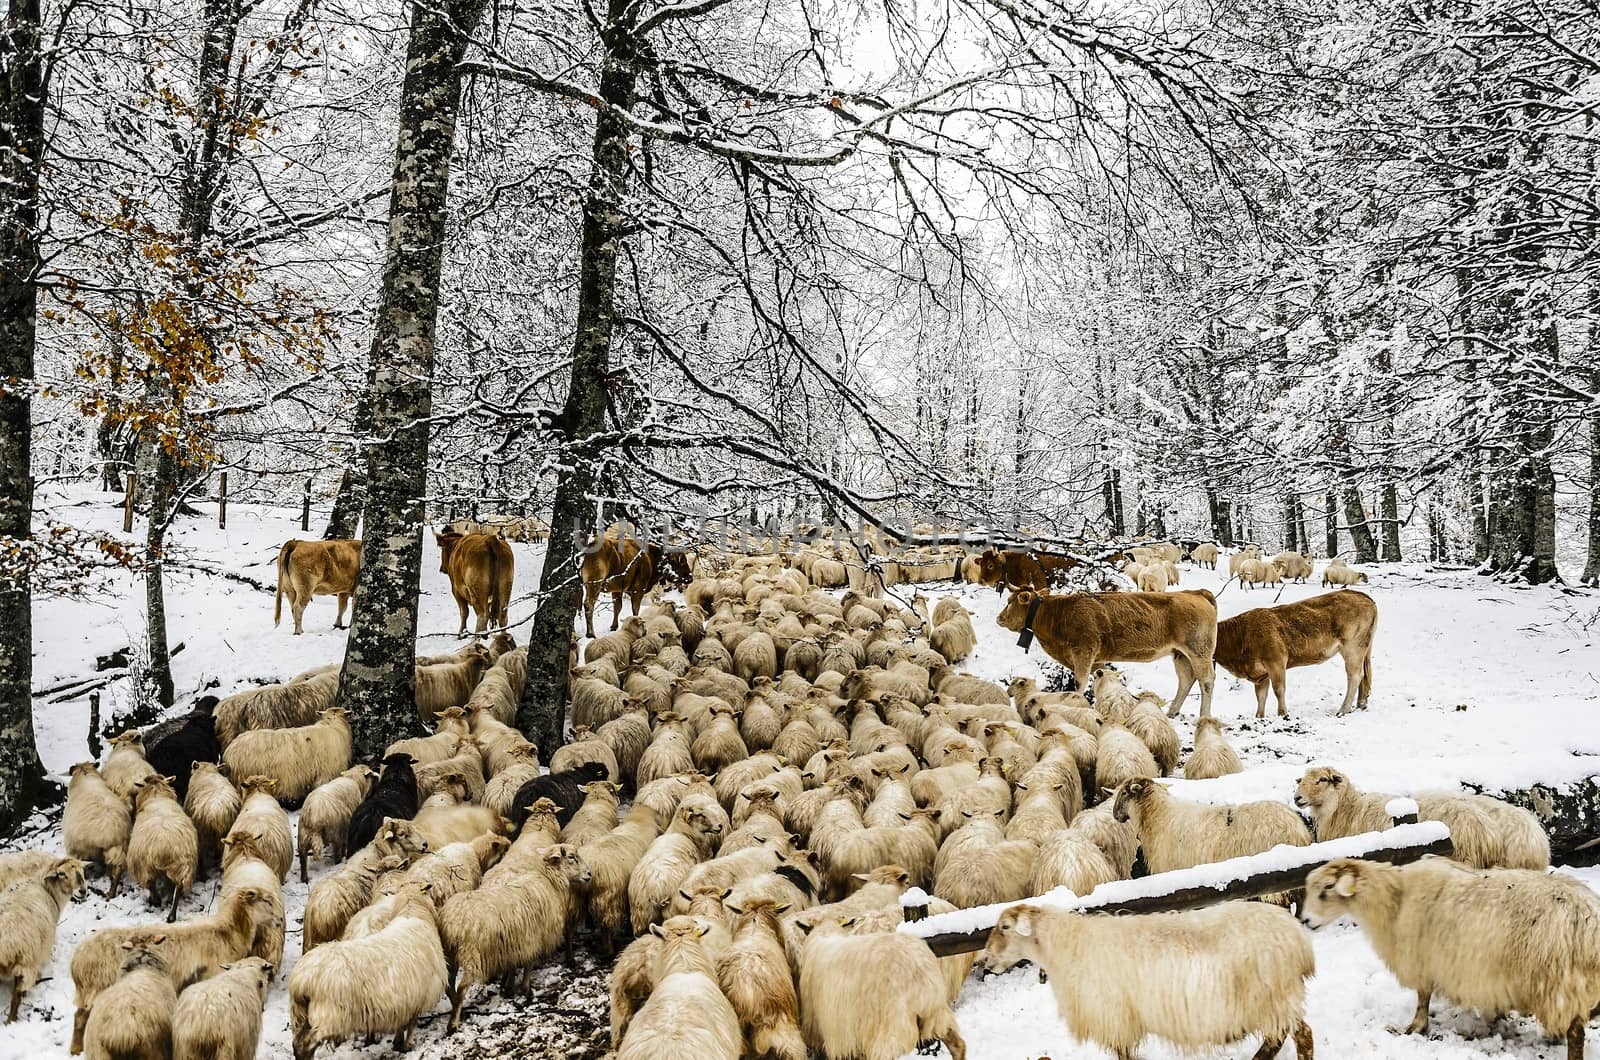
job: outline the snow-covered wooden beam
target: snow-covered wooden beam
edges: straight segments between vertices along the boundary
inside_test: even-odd
[[[1252,898],[1303,887],[1308,874],[1329,861],[1350,856],[1402,865],[1428,855],[1450,856],[1453,851],[1449,830],[1443,823],[1430,821],[1301,846],[1278,846],[1264,853],[1101,885],[1082,898],[1062,887],[1027,901],[1031,904],[1099,913],[1154,913],[1198,908],[1230,900]],[[915,919],[912,909],[899,931],[924,939],[938,957],[981,950],[1003,910],[1016,903],[1000,903]]]

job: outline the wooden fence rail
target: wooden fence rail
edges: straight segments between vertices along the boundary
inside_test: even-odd
[[[1296,847],[1280,846],[1268,852],[1099,886],[1082,898],[1063,887],[1027,901],[1031,904],[1109,914],[1166,912],[1198,908],[1230,900],[1252,898],[1303,887],[1308,874],[1329,861],[1350,856],[1402,865],[1429,855],[1450,856],[1453,850],[1448,827],[1432,821],[1399,825],[1390,829]],[[907,909],[907,920],[898,930],[924,939],[938,957],[982,950],[1002,911],[1015,903],[1001,903],[916,919],[915,905]]]

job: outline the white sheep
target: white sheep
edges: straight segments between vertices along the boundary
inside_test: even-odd
[[[742,905],[730,905],[727,910],[734,915],[731,942],[716,960],[717,980],[738,1017],[748,1053],[754,1056],[774,1055],[779,1060],[805,1060],[805,1044],[799,1028],[797,995],[783,941],[779,917],[790,908],[785,904],[766,899],[750,899]]]
[[[283,802],[298,806],[314,788],[336,777],[350,766],[352,739],[346,711],[340,707],[323,710],[315,724],[290,728],[252,730],[238,735],[223,752],[223,760],[235,777],[268,776],[277,780],[276,795]]]
[[[623,821],[609,833],[583,845],[578,852],[591,870],[591,882],[586,894],[586,907],[590,919],[600,933],[609,953],[614,951],[616,938],[629,925],[628,904],[628,885],[634,869],[661,831],[659,817],[649,806],[636,803],[628,812]]]
[[[1537,818],[1529,812],[1487,796],[1441,792],[1422,792],[1413,796],[1420,820],[1440,820],[1450,827],[1454,859],[1477,868],[1507,868],[1544,869],[1550,864],[1549,840]],[[1296,789],[1295,803],[1311,809],[1319,840],[1325,840],[1390,828],[1393,822],[1385,807],[1394,795],[1359,791],[1345,774],[1328,767],[1312,767],[1302,777]]]
[[[295,1060],[309,1060],[321,1043],[363,1036],[394,1035],[394,1048],[401,1052],[410,1049],[417,1019],[431,1009],[446,990],[448,974],[434,907],[421,884],[405,884],[403,906],[383,928],[359,939],[331,941],[302,956],[289,975],[290,1018]]]
[[[37,984],[40,971],[50,958],[62,909],[69,900],[84,889],[83,863],[73,858],[57,858],[54,865],[42,874],[17,880],[0,891],[0,923],[6,926],[0,933],[0,982],[11,983],[11,998],[7,1023],[15,1022],[23,996]]]
[[[1349,567],[1341,559],[1331,563],[1323,572],[1322,585],[1325,588],[1331,585],[1344,587],[1360,584],[1364,584],[1369,581],[1367,573]]]
[[[1463,1006],[1495,1016],[1517,1010],[1535,1016],[1549,1036],[1567,1039],[1569,1060],[1583,1060],[1586,1022],[1600,998],[1600,914],[1593,892],[1570,876],[1516,869],[1465,870],[1449,859],[1428,858],[1402,867],[1347,858],[1330,862],[1307,876],[1305,913],[1312,923],[1323,924],[1348,914],[1358,922],[1369,941],[1402,986],[1417,992],[1416,1012],[1406,1032],[1426,1034],[1431,997],[1436,992]]]
[[[249,955],[264,958],[275,968],[282,966],[286,921],[282,885],[271,865],[266,860],[253,832],[233,832],[223,840],[222,876],[220,893],[223,898],[247,888],[253,888],[266,897],[269,907],[270,918],[259,926],[250,946]]]
[[[1060,886],[1079,896],[1087,895],[1098,886],[1121,878],[1117,868],[1097,844],[1079,832],[1064,829],[1043,839],[1034,860],[1028,885],[1029,894],[1036,897]]]
[[[333,706],[338,687],[339,669],[335,668],[316,674],[308,679],[250,689],[222,698],[213,711],[215,734],[224,750],[241,732],[254,729],[295,727],[313,724],[322,710]]]
[[[1157,775],[1159,768],[1147,745],[1139,737],[1122,725],[1113,723],[1104,725],[1097,739],[1095,775],[1097,784],[1104,789],[1114,789],[1132,779]]]
[[[662,941],[653,963],[654,989],[629,1023],[617,1053],[618,1060],[678,1060],[687,1056],[708,1060],[739,1060],[743,1043],[739,1017],[719,987],[715,967],[702,942],[711,927],[698,918],[682,916],[651,928]]]
[[[472,987],[506,973],[518,973],[537,960],[557,950],[568,930],[568,914],[573,890],[590,882],[591,873],[575,848],[559,844],[546,848],[534,864],[499,876],[478,889],[451,897],[439,912],[439,924],[452,971],[448,988],[451,1001],[450,1033],[459,1026],[463,1009]]]
[[[1213,716],[1199,718],[1196,724],[1194,748],[1184,763],[1184,777],[1188,780],[1212,779],[1223,776],[1242,772],[1243,768],[1236,752],[1227,741],[1221,720]]]
[[[826,1056],[886,1060],[910,1054],[923,1042],[941,1039],[953,1060],[965,1060],[966,1047],[949,1004],[949,989],[938,960],[922,940],[892,932],[848,934],[855,918],[823,918],[815,923],[803,945],[799,981],[800,1010],[806,1044]]]
[[[162,956],[151,948],[129,943],[124,951],[125,958],[119,978],[107,988],[87,1019],[84,1037],[85,1060],[159,1060],[171,1054],[171,1024],[177,993]]]
[[[307,796],[302,806],[297,823],[297,850],[302,884],[308,882],[308,856],[345,858],[347,836],[352,813],[369,791],[377,775],[370,766],[357,765],[319,786]]]
[[[1309,935],[1286,911],[1258,903],[1233,902],[1198,911],[1111,917],[1021,904],[1005,910],[991,934],[981,964],[1000,973],[1027,959],[1046,973],[1062,1017],[1074,1035],[1108,1048],[1121,1060],[1130,1060],[1140,1042],[1153,1035],[1190,1050],[1228,1044],[1257,1033],[1264,1039],[1256,1060],[1271,1060],[1291,1036],[1299,1058],[1312,1057],[1313,1035],[1304,1015],[1305,982],[1314,972],[1314,954]]]
[[[1114,817],[1135,827],[1150,873],[1160,873],[1262,852],[1279,845],[1305,846],[1311,841],[1306,825],[1292,807],[1273,801],[1210,805],[1175,799],[1164,786],[1147,777],[1125,782],[1118,791],[1113,810]]]
[[[106,783],[120,798],[131,799],[140,782],[147,777],[155,775],[156,771],[145,758],[142,736],[137,730],[128,730],[110,739],[111,749],[100,775]]]
[[[214,763],[197,762],[192,767],[188,787],[184,797],[184,809],[195,825],[202,868],[220,861],[221,839],[230,829],[242,806],[242,798],[223,768]]]
[[[256,1056],[263,1003],[275,968],[261,957],[248,957],[222,966],[219,975],[185,989],[178,998],[172,1017],[173,1060],[252,1060]]]
[[[294,859],[294,846],[289,817],[276,798],[276,778],[261,776],[246,776],[242,783],[243,803],[230,832],[249,832],[255,835],[257,845],[267,861],[278,874],[280,882],[286,880]]]
[[[109,877],[108,897],[115,897],[125,868],[127,847],[132,829],[131,801],[117,795],[104,780],[94,762],[83,762],[71,767],[66,804],[62,821],[64,847],[68,855],[105,868]]]
[[[667,831],[654,840],[632,871],[627,884],[627,899],[633,932],[636,936],[661,920],[667,905],[697,864],[712,856],[725,827],[702,803],[686,801],[679,806]]]
[[[157,883],[163,881],[172,887],[172,902],[167,921],[175,920],[179,901],[189,893],[197,874],[199,854],[197,833],[194,825],[179,803],[170,779],[152,773],[141,781],[135,796],[136,815],[128,846],[127,868],[137,885],[149,891],[152,903],[157,901]]]

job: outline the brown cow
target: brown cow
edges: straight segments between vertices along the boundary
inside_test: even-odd
[[[1208,590],[1194,590],[1165,593],[1039,594],[1028,591],[1014,592],[995,620],[1004,628],[1019,632],[1030,627],[1048,654],[1071,669],[1080,687],[1086,687],[1096,667],[1112,661],[1142,662],[1172,656],[1179,683],[1169,713],[1174,716],[1197,679],[1201,689],[1201,717],[1209,716],[1214,679],[1213,655],[1217,626],[1215,598]]]
[[[1035,552],[1012,550],[1000,551],[989,548],[972,559],[977,572],[973,580],[983,585],[992,585],[999,591],[1023,589],[1046,591],[1052,582],[1052,576],[1062,574],[1081,565],[1073,557],[1041,551]]]
[[[1339,591],[1280,606],[1248,610],[1218,624],[1215,661],[1231,673],[1253,683],[1258,703],[1257,718],[1264,718],[1269,684],[1276,695],[1279,716],[1286,716],[1285,681],[1287,668],[1320,664],[1337,654],[1343,657],[1347,679],[1347,692],[1338,714],[1345,715],[1355,701],[1361,709],[1367,708],[1372,676],[1371,650],[1378,608],[1370,597],[1357,591]]]
[[[631,601],[633,614],[637,615],[644,597],[655,585],[664,567],[662,547],[653,542],[641,550],[639,541],[611,530],[599,541],[592,544],[582,563],[581,575],[584,591],[585,636],[592,639],[595,635],[592,620],[595,603],[602,592],[609,592],[613,598],[613,632],[618,629],[623,596],[626,592]]]
[[[452,593],[460,613],[460,635],[466,632],[469,605],[478,614],[474,632],[483,633],[490,624],[500,627],[507,626],[507,611],[514,578],[514,556],[508,544],[496,534],[462,534],[452,530],[434,534],[441,553],[441,571],[449,577]]]
[[[354,591],[360,566],[361,544],[360,539],[335,539],[323,541],[289,540],[280,549],[277,562],[277,585],[274,610],[274,626],[280,623],[282,601],[285,594],[289,596],[295,635],[302,635],[302,614],[315,595],[335,595],[339,601],[334,629],[344,628],[345,609]]]

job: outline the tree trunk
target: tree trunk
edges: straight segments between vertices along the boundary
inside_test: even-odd
[[[597,113],[588,190],[583,203],[579,300],[571,376],[564,406],[554,425],[563,448],[536,611],[529,640],[527,676],[516,722],[546,760],[562,742],[568,687],[569,650],[582,593],[578,569],[583,548],[597,520],[594,492],[597,458],[589,439],[604,428],[610,344],[617,325],[615,286],[618,249],[624,237],[622,203],[629,151],[627,128],[608,110]],[[630,59],[628,0],[609,0],[610,21],[603,36],[608,53],[600,80],[600,95],[613,109],[628,110],[634,105],[638,74]]]
[[[1590,500],[1588,517],[1587,558],[1581,580],[1584,585],[1593,586],[1600,585],[1600,406],[1590,413],[1590,480],[1589,484]],[[1600,392],[1600,371],[1592,377],[1591,387]]]
[[[1298,539],[1297,549],[1310,556],[1311,549],[1306,518],[1305,504],[1298,494],[1291,496]]]
[[[1376,541],[1368,523],[1359,488],[1352,483],[1343,487],[1342,494],[1346,520],[1354,549],[1354,557],[1357,563],[1375,563],[1378,557]]]
[[[175,457],[158,442],[154,447],[154,462],[148,494],[150,498],[146,532],[146,566],[145,570],[147,657],[146,686],[135,694],[135,708],[129,722],[136,725],[152,724],[159,718],[160,708],[171,706],[175,695],[168,640],[164,599],[164,536],[173,513],[177,487],[178,466]]]
[[[365,462],[367,440],[373,429],[372,395],[375,388],[375,372],[377,361],[379,332],[375,330],[373,341],[369,346],[365,387],[357,401],[352,420],[352,438],[355,449],[347,458],[327,527],[323,535],[324,540],[356,538],[359,528],[360,516],[364,503],[368,471]]]
[[[45,91],[40,0],[10,0],[4,18],[4,37],[0,41],[0,219],[0,536],[9,552],[31,536],[32,479],[30,413],[36,339],[36,286],[40,257],[37,229],[39,177],[38,164],[44,149]],[[31,587],[25,566],[8,578],[0,575],[0,837],[10,833],[34,806],[44,772],[36,750],[31,697]]]
[[[1121,471],[1114,468],[1110,470],[1113,506],[1113,522],[1115,534],[1120,537],[1125,535],[1127,531]]]
[[[1399,562],[1401,558],[1400,533],[1400,523],[1398,509],[1397,487],[1393,481],[1387,481],[1381,486],[1380,497],[1380,517],[1381,521],[1382,559],[1386,562]]]
[[[1325,527],[1325,536],[1326,556],[1330,559],[1338,555],[1339,550],[1338,539],[1338,515],[1336,494],[1330,489],[1324,494]]]
[[[1283,541],[1283,549],[1289,551],[1297,551],[1299,547],[1296,531],[1296,513],[1297,501],[1293,494],[1285,495],[1283,514],[1284,518]]]
[[[1232,547],[1234,543],[1231,522],[1231,515],[1227,501],[1219,497],[1214,487],[1207,486],[1206,494],[1213,535],[1221,547]]]
[[[384,272],[375,327],[369,397],[373,428],[364,461],[368,470],[361,563],[347,648],[339,684],[338,703],[349,711],[358,756],[375,759],[389,743],[419,730],[415,696],[417,613],[424,521],[436,321],[455,128],[462,85],[457,69],[486,0],[447,0],[413,5],[405,77],[402,83]]]

